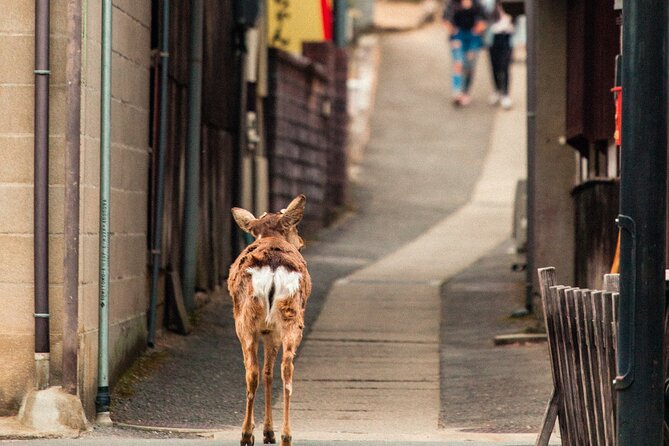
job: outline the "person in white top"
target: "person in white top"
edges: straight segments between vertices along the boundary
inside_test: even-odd
[[[496,91],[491,95],[490,100],[491,105],[500,105],[505,109],[509,109],[512,105],[512,101],[509,95],[509,68],[512,56],[512,52],[511,39],[514,32],[514,28],[512,17],[505,12],[501,4],[501,0],[496,0],[495,5],[490,17],[490,25],[489,29],[492,36],[492,43],[489,48],[492,72]]]

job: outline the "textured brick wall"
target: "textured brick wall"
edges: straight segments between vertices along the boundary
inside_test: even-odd
[[[302,226],[303,232],[308,235],[323,226],[325,211],[325,192],[327,181],[327,164],[329,141],[329,108],[328,81],[326,73],[322,66],[313,63],[308,59],[292,55],[277,49],[269,49],[269,90],[266,125],[270,171],[270,209],[274,211],[284,208],[295,195],[302,193],[307,196],[308,203]]]

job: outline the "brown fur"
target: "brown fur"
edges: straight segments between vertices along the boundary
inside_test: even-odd
[[[281,446],[290,446],[292,437],[289,419],[290,399],[292,391],[293,360],[302,337],[306,304],[311,291],[311,281],[306,262],[298,250],[304,245],[295,228],[303,216],[305,200],[304,196],[297,196],[285,210],[279,213],[266,214],[256,219],[250,212],[233,207],[233,216],[241,228],[255,236],[256,240],[243,251],[231,266],[228,281],[228,288],[232,298],[236,332],[241,344],[246,371],[247,393],[246,414],[242,428],[242,445],[252,445],[254,423],[253,404],[259,381],[258,348],[258,338],[262,335],[265,348],[263,371],[265,394],[264,440],[269,443],[274,437],[271,403],[271,393],[274,365],[280,346],[283,351],[281,371],[284,387],[284,415]],[[279,315],[278,320],[270,324],[265,323],[265,308],[263,303],[255,296],[249,268],[260,268],[267,265],[274,270],[281,267],[301,274],[299,290],[294,295],[275,301],[274,305]]]

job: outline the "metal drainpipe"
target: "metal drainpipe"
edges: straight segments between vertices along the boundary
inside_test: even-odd
[[[526,266],[525,306],[526,314],[533,313],[533,283],[535,275],[534,258],[534,223],[535,197],[535,181],[536,121],[536,44],[537,0],[527,0],[525,4],[527,21],[527,54],[526,58],[527,74],[527,110],[526,114],[527,136],[527,210],[527,227]]]
[[[623,90],[621,188],[619,224],[621,230],[620,285],[618,357],[618,370],[615,382],[618,403],[617,426],[617,446],[643,445],[656,446],[663,444],[663,388],[664,374],[663,347],[665,294],[665,236],[667,129],[667,62],[666,49],[667,27],[667,5],[666,1],[638,0],[623,2],[623,24],[622,86]]]
[[[161,257],[164,188],[165,153],[167,149],[167,104],[169,61],[169,0],[162,0],[162,24],[160,50],[160,85],[159,108],[159,126],[158,157],[156,179],[156,205],[154,219],[154,234],[152,244],[152,267],[149,324],[149,330],[147,342],[150,347],[154,347],[155,343],[157,295]]]
[[[347,0],[334,0],[334,24],[333,28],[334,36],[334,41],[337,47],[346,47],[347,14]]]
[[[36,388],[40,391],[49,387],[50,344],[49,339],[49,304],[48,293],[49,289],[48,266],[48,166],[49,150],[48,146],[49,110],[49,53],[50,13],[49,0],[35,0],[35,102],[34,125],[34,262],[35,288],[35,346]]]
[[[112,45],[112,0],[102,0],[102,9],[101,78],[100,151],[100,211],[99,248],[99,335],[98,358],[98,387],[96,401],[97,423],[102,424],[111,424],[109,413],[110,400],[108,370],[108,328],[109,312],[108,308],[109,274],[109,239],[110,189],[110,151],[111,129],[111,67]]]
[[[64,325],[62,362],[63,372],[63,389],[71,394],[76,395],[78,386],[78,325],[79,237],[79,221],[80,199],[79,189],[80,171],[81,70],[82,18],[82,0],[69,0],[68,5],[68,37],[66,71],[67,89],[67,125],[65,159],[65,201],[64,242],[65,248],[64,271],[65,321]]]
[[[189,51],[188,116],[185,193],[181,271],[182,285],[182,290],[186,308],[190,311],[194,306],[194,296],[196,281],[197,257],[197,242],[199,215],[200,148],[201,130],[202,65],[203,49],[203,0],[191,0],[190,33]]]

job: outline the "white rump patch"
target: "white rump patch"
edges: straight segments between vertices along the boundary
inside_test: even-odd
[[[298,292],[300,288],[301,273],[289,270],[282,266],[273,271],[269,266],[264,266],[260,268],[249,268],[245,271],[251,275],[253,290],[253,295],[259,298],[264,304],[266,316],[266,323],[271,323],[273,314],[274,302],[292,296]],[[272,292],[272,288],[274,288],[273,300],[271,306],[269,300]]]

